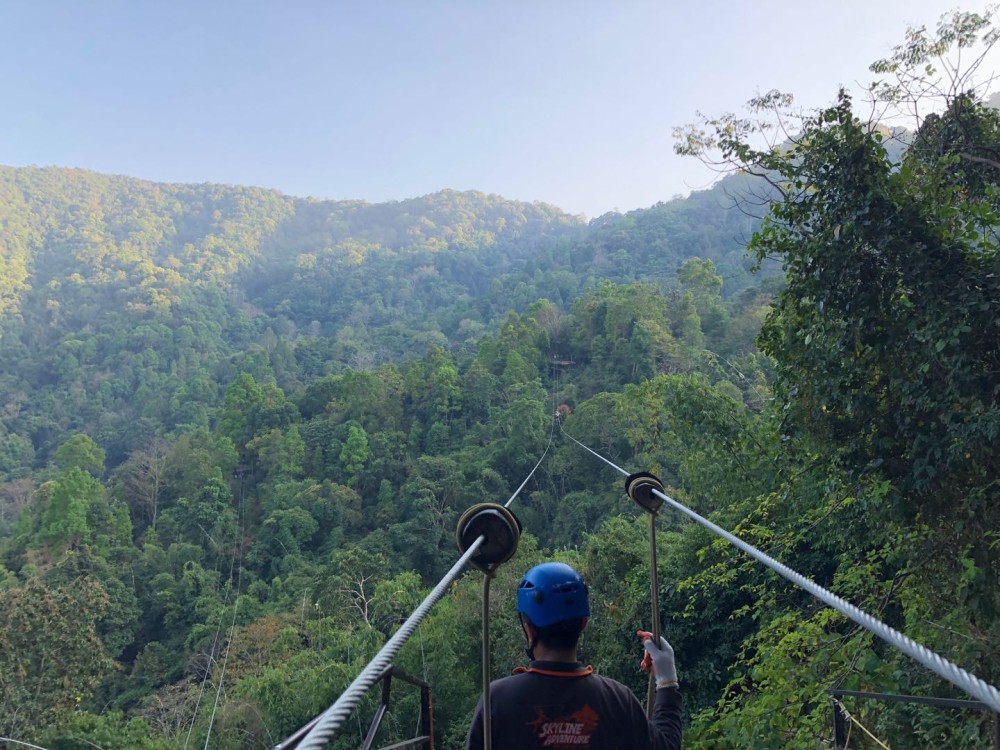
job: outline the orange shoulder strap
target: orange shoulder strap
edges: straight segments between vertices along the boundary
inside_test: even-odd
[[[525,667],[521,666],[514,669],[512,674],[530,673],[558,677],[563,677],[572,678],[583,677],[591,675],[594,671],[592,666],[589,665],[582,670],[574,672],[570,672],[553,670],[548,670],[531,667]]]

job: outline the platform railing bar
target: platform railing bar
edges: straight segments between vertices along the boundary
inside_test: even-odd
[[[946,708],[974,710],[993,710],[990,706],[980,701],[922,696],[916,696],[855,691],[836,689],[830,689],[826,692],[833,697],[847,697],[876,700],[891,702],[914,703]]]
[[[430,736],[424,736],[405,741],[381,748],[381,750],[417,750],[430,747]]]

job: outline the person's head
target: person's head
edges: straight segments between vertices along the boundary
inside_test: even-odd
[[[582,576],[570,566],[563,563],[549,562],[533,567],[524,575],[518,588],[517,599],[517,611],[521,618],[528,642],[528,658],[534,658],[533,652],[536,645],[540,644],[549,649],[560,651],[574,650],[590,615],[588,591]]]

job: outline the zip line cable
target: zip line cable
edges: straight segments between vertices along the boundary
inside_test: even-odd
[[[230,627],[217,690],[206,735],[204,750],[208,750],[208,747],[221,694],[223,688],[226,668],[230,651],[235,634],[235,627],[237,616],[243,568],[243,545],[245,537],[245,496],[243,486],[243,476],[240,475],[240,499],[239,528],[240,534],[238,552],[239,561],[232,621]]]
[[[209,660],[206,666],[205,674],[200,686],[199,694],[183,747],[183,750],[187,750],[198,715],[204,694],[207,681],[211,674],[213,666],[217,662],[215,658],[216,649],[223,626],[225,612],[228,608],[229,599],[232,592],[231,584],[226,591],[222,609],[209,656]],[[242,562],[242,542],[245,524],[242,517],[245,502],[244,473],[240,471],[239,475],[240,483],[240,509],[241,543],[239,557]],[[236,565],[236,556],[231,559],[230,572],[228,578],[231,583]],[[237,601],[239,594],[239,583],[237,589]],[[240,579],[242,573],[242,569],[240,569]],[[205,532],[206,536],[210,536]]]
[[[485,540],[485,536],[480,536],[458,560],[397,631],[334,703],[309,726],[309,730],[297,747],[303,750],[322,750],[344,720],[349,717],[364,695],[381,677],[401,647],[412,634],[430,610],[445,594],[449,585],[454,581]],[[287,743],[280,743],[277,749],[288,747]]]
[[[205,736],[205,748],[208,749],[208,742],[212,735],[212,726],[215,722],[215,713],[219,706],[219,696],[222,690],[222,683],[226,675],[226,664],[229,660],[229,650],[232,645],[233,632],[236,626],[236,615],[240,602],[240,586],[243,580],[243,540],[245,536],[246,495],[243,486],[243,474],[240,473],[240,502],[239,521],[240,531],[239,548],[233,555],[229,568],[229,581],[233,581],[233,571],[236,567],[237,555],[239,559],[239,569],[236,579],[236,599],[233,603],[233,620],[229,628],[229,639],[226,644],[226,652],[222,662],[222,673],[219,679],[219,688],[215,694],[215,702],[212,708],[212,716],[208,723],[208,732]],[[185,750],[191,740],[191,733],[198,718],[198,712],[201,707],[201,700],[205,693],[205,685],[212,671],[212,665],[215,661],[215,648],[218,644],[226,609],[229,605],[229,596],[233,590],[231,585],[226,591],[226,597],[222,604],[222,613],[219,617],[219,625],[215,630],[215,637],[212,642],[212,652],[209,656],[209,662],[205,672],[205,677],[201,682],[201,688],[198,693],[198,698],[184,744]]]
[[[518,495],[534,474],[545,458],[552,443],[552,439],[554,431],[554,425],[553,428],[550,432],[549,442],[544,451],[541,457],[534,467],[521,484],[504,505],[505,508],[509,508]]]
[[[198,699],[195,706],[194,713],[191,720],[183,747],[183,750],[187,750],[200,708],[201,702],[203,698],[206,684],[212,670],[213,664],[215,661],[215,653],[223,627],[225,610],[228,608],[228,602],[232,590],[231,586],[226,592],[225,598],[223,604],[223,611],[220,615],[216,632],[214,636],[211,650],[208,656],[209,660],[206,665],[205,674],[201,682]],[[235,557],[232,562],[229,577],[231,581],[235,566]]]
[[[0,741],[10,743],[35,749],[36,750],[46,750],[46,748],[26,742],[5,737],[0,737]]]
[[[219,679],[219,683],[211,715],[206,737],[204,749],[207,750],[224,682],[226,668],[231,647],[234,639],[239,600],[239,590],[241,585],[242,563],[241,563],[236,586],[236,597],[234,603],[233,615]]]
[[[596,457],[621,473],[625,476],[629,476],[629,473],[598,453],[594,451],[587,446],[577,440],[561,429],[561,434],[567,437],[572,441]]]
[[[339,727],[353,712],[369,689],[377,683],[403,645],[412,635],[431,609],[445,594],[449,585],[461,574],[465,567],[486,540],[486,535],[479,535],[391,638],[386,643],[330,707],[322,714],[290,737],[275,746],[275,750],[280,750],[294,746],[300,750],[321,750],[333,737]],[[539,460],[503,507],[508,508],[518,496],[544,460],[553,442],[554,430],[554,418],[548,442]],[[295,743],[301,736],[301,742]]]
[[[1000,713],[1000,691],[994,687],[843,599],[698,514],[657,489],[653,489],[652,493],[659,497],[672,507],[727,541],[788,580],[890,644],[965,692],[977,698]],[[627,477],[629,473],[570,436],[564,431],[560,432]]]

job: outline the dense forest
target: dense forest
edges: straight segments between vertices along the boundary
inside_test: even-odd
[[[679,150],[733,169],[709,191],[588,222],[550,206],[455,190],[388,204],[307,200],[259,189],[214,185],[165,185],[68,169],[0,168],[0,735],[58,750],[269,747],[328,707],[457,557],[454,525],[470,504],[508,499],[547,448],[546,458],[512,506],[524,527],[519,551],[492,583],[494,677],[524,660],[513,604],[516,581],[528,566],[553,556],[577,565],[589,580],[594,614],[583,645],[588,662],[643,694],[634,630],[650,623],[647,530],[616,473],[564,437],[564,432],[629,469],[655,471],[676,498],[995,685],[1000,677],[1000,115],[959,77],[939,110],[908,135],[861,120],[845,93],[830,108],[800,117],[793,140],[762,147],[768,116],[794,117],[788,98],[774,93],[753,101],[753,117],[709,119],[680,133]],[[829,687],[963,698],[956,689],[695,526],[663,510],[659,538],[661,618],[676,652],[685,700],[686,747],[812,748],[832,746]],[[433,685],[437,747],[461,748],[479,691],[481,574],[466,573],[403,649],[396,663]],[[988,713],[866,701],[849,707],[860,723],[896,748],[985,747],[992,721]],[[933,38],[917,33],[876,69],[879,101],[902,106],[940,46],[992,43],[990,18],[959,14]],[[380,741],[409,736],[417,709],[415,693],[399,690]],[[378,697],[372,695],[334,745],[357,747]]]

